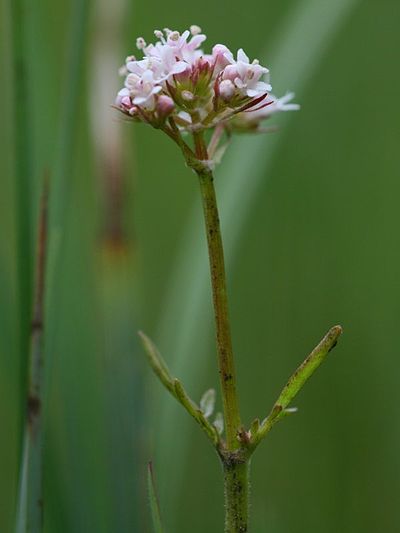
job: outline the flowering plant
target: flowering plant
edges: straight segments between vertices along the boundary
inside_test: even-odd
[[[206,54],[199,48],[206,38],[198,26],[193,26],[183,33],[167,30],[154,32],[159,41],[148,46],[142,37],[137,40],[137,47],[144,54],[141,59],[129,55],[121,72],[125,77],[125,85],[116,98],[116,107],[125,115],[136,121],[146,123],[166,133],[180,148],[187,165],[198,175],[203,207],[209,257],[223,413],[211,421],[215,400],[215,391],[207,390],[198,404],[190,398],[180,381],[174,378],[154,344],[146,335],[140,333],[150,364],[162,383],[200,425],[216,450],[223,464],[225,495],[225,533],[243,533],[248,531],[248,492],[250,458],[260,442],[278,421],[296,410],[289,406],[296,394],[334,346],[342,331],[340,326],[333,327],[289,379],[268,415],[260,421],[257,417],[246,430],[241,420],[236,383],[236,376],[229,320],[223,247],[212,171],[224,148],[217,149],[224,132],[228,137],[234,132],[261,132],[263,121],[278,112],[298,109],[299,105],[291,103],[292,92],[277,100],[270,92],[269,71],[256,60],[251,61],[241,48],[235,56],[226,46],[217,43],[210,54]],[[206,139],[210,129],[212,133],[207,144]]]

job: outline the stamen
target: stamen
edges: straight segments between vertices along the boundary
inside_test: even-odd
[[[180,37],[180,33],[177,31],[173,31],[169,33],[168,38],[173,41],[178,41]]]
[[[200,34],[202,30],[201,29],[198,25],[194,25],[190,26],[190,31],[191,35],[195,36],[196,35]]]
[[[143,50],[146,46],[146,43],[143,37],[138,37],[136,41],[136,46],[139,50]]]

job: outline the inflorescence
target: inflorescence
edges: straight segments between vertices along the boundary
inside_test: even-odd
[[[147,123],[161,129],[168,119],[173,119],[180,131],[197,132],[222,124],[227,131],[261,131],[260,122],[279,111],[296,110],[299,106],[290,102],[294,96],[291,92],[278,100],[270,93],[269,70],[259,64],[257,58],[251,62],[243,50],[239,48],[236,58],[226,46],[217,43],[213,48],[211,54],[206,54],[199,48],[206,38],[198,26],[192,26],[190,30],[181,33],[167,29],[153,32],[158,40],[155,44],[147,45],[143,38],[137,38],[136,47],[144,54],[141,59],[131,56],[127,56],[125,66],[121,68],[121,74],[125,76],[125,87],[120,90],[116,99],[116,105],[121,112],[135,120]]]

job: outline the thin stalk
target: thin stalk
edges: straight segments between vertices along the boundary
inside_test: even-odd
[[[221,451],[221,457],[224,473],[225,513],[225,533],[244,533],[248,531],[249,485],[249,469],[250,459],[243,451],[239,437],[241,430],[241,423],[238,397],[236,387],[236,377],[229,318],[223,246],[217,202],[212,173],[206,166],[201,170],[196,170],[199,178],[208,247],[217,342],[219,371],[226,431],[226,450]],[[196,156],[201,161],[208,161],[208,153],[202,133],[193,133]]]
[[[16,531],[18,532],[41,533],[43,526],[43,482],[42,478],[43,442],[43,419],[42,415],[43,397],[43,314],[45,279],[45,272],[47,241],[47,185],[45,184],[41,203],[36,264],[36,275],[33,314],[31,329],[31,343],[28,361],[29,367],[28,386],[26,402],[26,419],[24,433],[23,475],[21,481]]]
[[[236,377],[229,320],[226,279],[223,248],[215,190],[211,171],[205,168],[197,171],[199,179],[202,201],[208,248],[215,320],[219,370],[226,432],[226,445],[228,450],[232,451],[238,449],[240,445],[237,436],[241,426],[238,399],[236,388]],[[208,156],[203,137],[201,133],[194,133],[196,153],[199,160],[207,160]]]

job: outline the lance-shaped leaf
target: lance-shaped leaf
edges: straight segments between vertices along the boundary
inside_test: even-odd
[[[275,423],[285,416],[294,412],[294,408],[288,408],[290,403],[306,382],[321,364],[327,355],[335,346],[339,337],[342,332],[341,326],[333,326],[325,336],[293,374],[281,392],[270,413],[260,426],[251,443],[256,446],[271,429]]]
[[[152,464],[150,461],[148,464],[148,473],[147,480],[149,501],[153,527],[154,533],[163,533],[163,529],[161,520],[161,516],[159,503],[157,495],[153,470]]]
[[[140,331],[139,335],[141,339],[148,359],[153,370],[163,384],[169,391],[199,424],[215,446],[218,443],[219,437],[216,429],[207,419],[201,408],[191,399],[178,379],[172,377],[170,372],[166,364],[157,348],[150,338]],[[212,398],[207,399],[207,409],[210,409]]]

